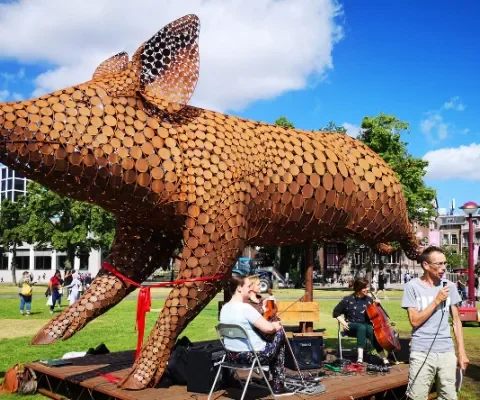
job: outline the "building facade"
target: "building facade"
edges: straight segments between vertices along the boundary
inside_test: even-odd
[[[28,271],[34,276],[34,280],[40,282],[47,282],[57,269],[64,270],[67,259],[66,253],[62,252],[58,252],[54,249],[40,249],[23,242],[23,245],[17,248],[16,257],[16,276],[17,280],[21,277],[24,271]],[[14,171],[0,164],[0,195],[1,201],[8,199],[15,202],[22,195],[26,195],[27,191],[28,179]],[[75,258],[73,268],[82,272],[89,272],[95,277],[101,266],[101,251],[92,249],[90,253],[84,256]],[[5,252],[0,258],[0,282],[8,283],[12,282],[12,273],[11,268],[13,257],[12,252]]]

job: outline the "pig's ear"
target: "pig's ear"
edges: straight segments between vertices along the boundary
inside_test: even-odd
[[[162,110],[170,112],[178,111],[186,104],[194,92],[199,77],[199,48],[198,43],[200,24],[198,17],[194,15],[187,15],[167,25],[139,48],[131,60],[139,66],[140,93],[147,101]]]
[[[122,52],[115,55],[104,61],[98,66],[93,75],[94,80],[105,76],[112,73],[118,72],[125,69],[129,61],[129,57],[126,52]]]

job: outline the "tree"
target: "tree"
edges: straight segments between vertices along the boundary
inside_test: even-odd
[[[395,172],[402,186],[406,201],[408,214],[410,221],[415,221],[422,225],[426,225],[435,213],[433,202],[436,196],[435,190],[425,185],[424,178],[428,162],[412,156],[407,149],[408,143],[401,140],[402,134],[409,133],[409,124],[400,120],[394,116],[381,113],[376,117],[364,117],[361,126],[362,130],[358,138],[362,141],[385,160]]]
[[[277,118],[274,123],[276,125],[284,127],[284,128],[293,129],[295,128],[294,124],[288,120],[286,116],[282,116],[282,117]]]
[[[448,266],[451,268],[468,267],[468,249],[464,249],[462,254],[456,252],[455,248],[450,246],[443,246],[441,247],[444,252]]]
[[[115,217],[101,208],[87,203],[73,200],[50,191],[38,184],[33,182],[28,185],[28,194],[27,209],[29,216],[26,226],[28,234],[28,241],[39,247],[53,248],[67,253],[67,260],[73,267],[75,256],[80,256],[89,253],[92,248],[101,250],[110,247],[113,241],[115,230]]]
[[[319,129],[320,131],[327,132],[333,132],[342,134],[346,134],[347,133],[347,129],[346,128],[342,126],[338,126],[335,122],[331,121],[324,127]]]
[[[0,211],[0,245],[3,254],[6,251],[12,253],[11,274],[12,272],[12,282],[16,285],[16,251],[17,247],[22,245],[23,241],[26,241],[26,234],[25,225],[28,219],[28,215],[26,211],[26,200],[24,196],[20,196],[16,202],[13,202],[8,199],[4,199],[1,204]]]

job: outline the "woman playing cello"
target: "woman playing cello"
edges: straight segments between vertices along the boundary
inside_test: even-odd
[[[356,278],[353,284],[354,293],[343,298],[333,311],[333,317],[337,319],[347,333],[357,336],[357,349],[358,355],[357,360],[358,364],[363,362],[363,354],[367,337],[375,348],[385,364],[388,365],[389,363],[384,350],[379,344],[374,335],[373,327],[369,320],[366,311],[367,306],[375,301],[367,295],[369,291],[369,283],[367,279],[363,278]]]

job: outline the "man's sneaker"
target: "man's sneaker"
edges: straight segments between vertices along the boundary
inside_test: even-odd
[[[52,310],[49,311],[51,315],[52,314],[55,312]]]
[[[24,315],[24,312],[22,311],[19,312],[21,313],[19,314]]]
[[[274,384],[272,389],[275,396],[276,397],[287,396],[291,396],[295,394],[295,392],[291,390],[287,389],[283,383],[277,383],[279,384]]]
[[[30,316],[30,312],[28,310],[26,313],[26,316]]]

